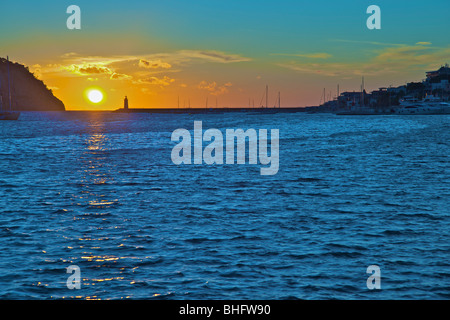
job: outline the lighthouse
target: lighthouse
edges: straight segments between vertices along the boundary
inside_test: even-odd
[[[128,100],[127,96],[125,96],[124,101],[124,110],[128,110]]]

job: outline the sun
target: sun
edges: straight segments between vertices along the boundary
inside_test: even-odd
[[[88,98],[91,102],[96,104],[101,102],[103,99],[103,94],[100,90],[94,89],[93,89],[88,92]]]

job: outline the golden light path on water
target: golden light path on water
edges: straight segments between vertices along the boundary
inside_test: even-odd
[[[110,150],[109,145],[110,141],[105,132],[104,124],[99,114],[92,113],[87,123],[86,134],[84,140],[85,150],[79,160],[80,164],[81,186],[80,194],[74,196],[79,205],[86,206],[89,212],[79,217],[74,217],[74,220],[83,220],[95,216],[100,218],[94,228],[99,231],[108,231],[108,229],[121,229],[120,225],[105,227],[101,224],[108,222],[109,210],[112,206],[121,205],[118,199],[110,196],[107,192],[99,192],[101,187],[114,183],[113,174],[109,171],[117,169],[110,162],[107,154]],[[78,257],[73,257],[73,260],[67,260],[66,263],[89,263],[92,267],[101,269],[105,268],[108,272],[109,276],[99,277],[87,277],[88,272],[84,272],[81,281],[82,286],[93,287],[102,283],[113,282],[124,282],[138,286],[142,285],[141,281],[138,281],[120,276],[122,272],[128,271],[134,273],[139,267],[122,267],[118,268],[117,276],[111,276],[110,268],[115,266],[119,261],[135,261],[142,262],[148,259],[155,258],[151,256],[137,257],[131,256],[120,256],[105,254],[95,254],[96,251],[101,251],[106,250],[102,243],[107,244],[111,239],[108,234],[102,233],[102,236],[95,237],[87,234],[76,239],[77,242],[86,243],[79,246],[67,246],[67,250],[80,249],[84,249],[83,253]],[[96,295],[86,296],[82,295],[72,295],[68,296],[62,296],[62,299],[71,299],[102,300]],[[149,293],[150,297],[157,297],[163,295],[159,293]],[[133,297],[128,295],[117,297],[119,299],[128,299]],[[119,248],[127,246],[123,243],[116,246]],[[148,279],[150,282],[155,280]]]

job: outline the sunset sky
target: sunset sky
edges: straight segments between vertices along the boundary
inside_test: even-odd
[[[124,95],[128,96],[131,108],[177,107],[179,96],[180,106],[204,107],[207,99],[212,106],[227,107],[242,107],[250,104],[260,105],[266,85],[269,85],[269,105],[273,106],[280,90],[283,107],[318,105],[324,90],[335,97],[338,83],[341,91],[358,91],[364,75],[367,91],[390,85],[396,86],[423,79],[426,71],[433,70],[450,61],[450,46],[448,32],[450,28],[450,0],[418,1],[414,0],[338,1],[252,1],[248,0],[206,1],[201,0],[183,1],[135,1],[28,1],[2,1],[0,13],[0,55],[28,66],[64,103],[68,110],[111,110],[122,107]],[[76,3],[81,9],[82,30],[66,29],[67,7]],[[380,5],[382,30],[367,30],[367,7],[373,4]],[[91,88],[97,88],[104,93],[105,99],[99,104],[89,103],[84,92]]]

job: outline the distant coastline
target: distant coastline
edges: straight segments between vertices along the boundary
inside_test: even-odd
[[[124,113],[151,113],[174,114],[184,114],[188,113],[193,114],[230,113],[234,112],[261,113],[273,114],[274,113],[287,113],[306,112],[306,108],[300,107],[296,107],[288,108],[290,107],[274,108],[252,108],[247,107],[243,108],[132,108],[128,109],[122,108],[116,110],[113,112]]]

